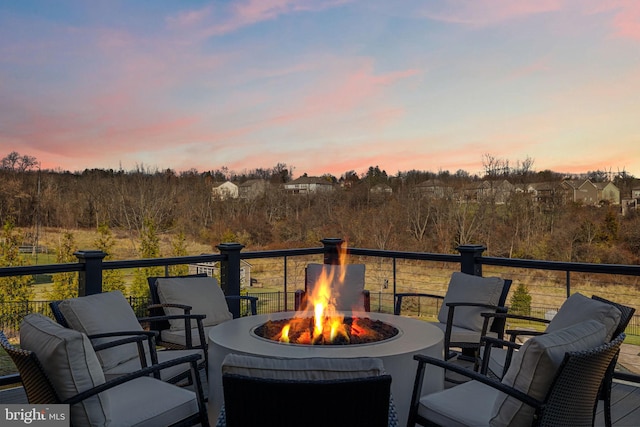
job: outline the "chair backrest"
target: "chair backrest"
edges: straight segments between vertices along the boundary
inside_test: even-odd
[[[42,367],[36,356],[33,352],[17,348],[10,344],[2,331],[0,331],[0,344],[10,357],[18,369],[18,370],[29,404],[54,404],[61,402],[51,382]]]
[[[151,303],[155,305],[157,304],[161,304],[158,292],[157,284],[156,282],[158,278],[167,277],[178,278],[201,277],[207,277],[207,273],[199,273],[195,274],[174,276],[152,276],[147,278],[150,293]],[[162,320],[160,321],[154,321],[150,322],[150,328],[153,330],[160,331],[170,329],[170,324],[168,320]],[[162,316],[166,314],[162,308],[152,308],[148,311],[150,316]]]
[[[390,391],[391,377],[385,373],[380,359],[371,358],[343,359],[324,358],[290,359],[258,358],[233,355],[227,355],[223,364],[223,386],[226,423],[227,427],[254,425],[301,426],[348,426],[387,427],[389,421]],[[251,407],[247,411],[247,401]]]
[[[361,311],[367,311],[365,297],[365,264],[359,264],[334,265],[326,264],[316,264],[312,263],[307,265],[305,269],[305,293],[307,297],[313,292],[315,286],[319,280],[330,280],[332,295],[336,301],[336,309],[344,311],[348,311],[356,308]]]
[[[598,393],[605,374],[611,362],[617,353],[625,337],[623,332],[610,342],[593,349],[567,353],[556,375],[546,398],[546,404],[538,419],[538,425],[543,426],[574,425],[593,425],[595,414]]]
[[[623,305],[592,294],[592,299],[598,301],[606,303],[612,305],[618,309],[621,313],[620,320],[613,334],[614,337],[624,333],[626,328],[630,322],[636,310],[635,308]]]
[[[509,291],[512,284],[512,279],[504,279],[503,288],[498,301],[498,307],[506,307],[506,302]],[[489,330],[498,334],[498,336],[502,337],[506,324],[506,318],[494,318]],[[504,311],[506,312],[506,308]]]

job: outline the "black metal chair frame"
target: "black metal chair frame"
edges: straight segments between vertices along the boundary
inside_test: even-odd
[[[469,302],[461,302],[447,303],[448,310],[444,341],[445,354],[447,360],[453,358],[459,354],[451,350],[452,347],[461,349],[464,357],[469,360],[477,360],[480,342],[469,342],[451,341],[451,335],[455,311],[456,307],[480,307],[485,308],[493,313],[507,313],[506,301],[512,282],[510,279],[504,279],[503,288],[499,297],[497,305],[492,305]],[[495,333],[499,339],[503,339],[504,329],[506,324],[506,320],[498,316],[494,320],[489,328],[489,322],[485,319],[480,336],[484,336],[489,332]],[[422,293],[397,293],[395,302],[394,315],[401,315],[402,303],[404,297],[425,297],[437,299],[443,301],[445,297],[441,295]]]
[[[112,337],[133,337],[140,336],[146,339],[150,359],[152,364],[158,364],[157,349],[157,344],[166,347],[158,342],[159,332],[155,330],[144,330],[142,331],[116,331],[105,333],[88,335],[96,352],[112,346],[103,344],[101,345],[93,345],[93,339]],[[192,320],[197,320],[202,337],[204,334],[204,330],[202,324],[203,315],[196,315],[187,314],[183,315],[169,316],[167,315],[137,318],[141,324],[163,321],[167,321],[170,319],[184,319],[186,323]],[[59,305],[62,300],[56,300],[49,303],[50,308],[57,323],[66,328],[71,328],[59,308]],[[170,383],[178,383],[185,379],[189,379],[189,372],[186,371],[167,380]],[[147,366],[144,347],[139,342],[138,347],[139,356],[143,368]],[[199,368],[205,370],[205,375],[208,375],[208,371],[206,347],[205,345],[204,358],[199,364]],[[159,372],[155,372],[156,377],[160,379]],[[173,349],[187,349],[188,347],[172,348]],[[190,379],[186,385],[192,385]],[[197,349],[200,347],[192,347],[188,349]],[[117,343],[120,341],[113,341],[110,343]]]
[[[534,408],[535,414],[532,422],[532,426],[589,425],[593,425],[596,413],[598,396],[603,379],[612,361],[616,356],[625,337],[624,333],[620,333],[614,340],[593,349],[566,353],[544,400],[537,400],[526,394],[495,379],[459,365],[422,355],[417,355],[413,358],[418,361],[407,426],[414,426],[418,424],[425,426],[437,425],[418,414],[421,391],[426,364],[434,365],[457,373],[487,385],[511,396]],[[501,345],[510,342],[487,337],[483,337],[483,345],[488,353],[493,344]]]
[[[197,361],[201,355],[193,354],[151,366],[145,366],[140,370],[119,377],[108,381],[98,386],[89,389],[65,400],[61,400],[37,357],[33,352],[17,348],[10,344],[2,331],[0,331],[0,345],[9,355],[18,369],[28,400],[30,404],[66,404],[73,405],[107,390],[137,378],[153,375],[155,378],[159,378],[159,371],[168,367],[185,363],[190,363],[190,375],[198,403],[199,412],[182,420],[173,426],[187,426],[196,425],[209,426],[206,406],[202,386],[199,375],[197,375]],[[106,348],[129,343],[137,342],[140,350],[147,337],[139,335],[95,347]]]

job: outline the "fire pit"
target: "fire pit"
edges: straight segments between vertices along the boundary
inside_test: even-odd
[[[225,322],[209,330],[209,416],[213,426],[223,402],[221,371],[222,361],[227,354],[232,353],[268,357],[295,358],[322,357],[338,358],[375,357],[382,359],[386,370],[392,377],[392,384],[391,388],[399,418],[399,425],[406,425],[415,372],[417,364],[413,359],[413,354],[424,354],[439,358],[443,357],[443,334],[441,330],[427,322],[411,318],[379,313],[358,313],[358,317],[365,317],[373,321],[381,321],[398,331],[395,336],[380,341],[347,345],[310,345],[286,343],[261,337],[255,331],[269,322],[288,322],[297,315],[293,312],[282,312],[265,315],[249,316]],[[423,393],[427,394],[443,388],[443,371],[430,365],[425,374]],[[345,315],[347,323],[350,316]]]
[[[274,341],[294,344],[311,345],[354,345],[378,342],[395,337],[399,332],[397,328],[380,320],[376,320],[366,317],[340,317],[341,321],[335,323],[333,328],[316,333],[315,318],[311,317],[296,317],[291,319],[270,320],[254,329],[253,333],[259,337]]]

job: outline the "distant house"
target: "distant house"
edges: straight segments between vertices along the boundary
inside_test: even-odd
[[[527,186],[527,193],[531,194],[533,202],[546,205],[564,205],[573,193],[569,189],[560,182],[556,181],[557,182],[548,182],[532,183]]]
[[[307,194],[325,191],[332,191],[334,188],[333,184],[325,179],[320,177],[312,177],[304,176],[284,184],[285,191],[294,194]]]
[[[640,186],[638,187],[633,187],[631,190],[631,198],[634,199],[640,199]]]
[[[230,181],[225,181],[227,182],[217,184],[213,186],[212,191],[212,198],[218,200],[223,200],[231,198],[238,198],[239,192],[239,187],[235,184]]]
[[[582,180],[564,180],[562,183],[571,193],[573,201],[587,205],[598,205],[601,201],[606,201],[613,204],[620,204],[620,191],[612,182],[594,183],[587,179]]]
[[[581,203],[585,205],[596,205],[598,202],[598,188],[588,179],[584,180],[565,180],[561,183],[571,192],[571,200],[577,203]]]
[[[442,198],[449,197],[453,194],[454,190],[453,188],[442,181],[438,179],[431,179],[419,183],[415,186],[415,190],[420,193],[430,195],[437,198]]]
[[[188,274],[208,274],[206,276],[220,278],[220,267],[219,262],[201,262],[203,263],[189,264],[188,267]],[[252,286],[251,275],[251,269],[252,265],[245,260],[241,260],[240,275],[240,283],[241,287]]]
[[[252,179],[254,180],[249,180],[243,183],[238,186],[238,197],[242,199],[252,199],[259,196],[264,194],[267,188],[268,184],[266,180],[258,179]]]
[[[380,183],[382,184],[377,184],[372,187],[371,186],[370,192],[374,194],[392,194],[393,190],[389,185]]]
[[[598,203],[605,201],[611,204],[620,205],[620,190],[610,180],[609,182],[602,182],[594,183],[597,189],[597,193]]]

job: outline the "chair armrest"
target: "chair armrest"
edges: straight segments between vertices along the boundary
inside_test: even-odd
[[[61,403],[72,405],[104,391],[125,383],[134,379],[153,374],[154,376],[163,369],[180,364],[186,363],[190,363],[191,367],[191,375],[193,380],[200,384],[200,379],[197,373],[197,361],[201,358],[201,354],[192,354],[149,366],[134,372],[120,376],[69,398]]]
[[[185,314],[189,314],[192,309],[192,307],[188,305],[172,303],[162,303],[160,304],[154,304],[147,306],[147,310],[149,311],[153,309],[160,309],[168,307],[173,308],[177,308],[185,310]]]
[[[514,350],[519,349],[522,345],[513,342],[486,336],[481,336],[481,346],[484,346],[484,351],[482,357],[482,363],[480,367],[480,373],[487,376],[491,350],[495,347],[507,347],[507,355],[505,359],[505,363],[502,374],[503,376],[510,364]],[[477,361],[474,367],[474,369],[477,369]]]
[[[457,373],[496,389],[513,397],[532,407],[537,409],[543,406],[544,402],[538,400],[512,387],[506,385],[496,380],[464,367],[425,355],[418,354],[413,357],[419,364],[418,371],[422,371],[420,375],[424,376],[424,365],[428,364],[440,367],[447,370]],[[414,390],[414,395],[416,398],[415,405],[419,403],[417,399],[421,390]],[[416,384],[420,381],[416,377]],[[413,397],[412,399],[412,406],[414,405]]]
[[[258,297],[256,297],[245,295],[230,295],[225,297],[227,301],[227,302],[231,300],[247,300],[250,302],[251,310],[251,314],[256,316],[257,312],[257,305]]]
[[[156,350],[155,339],[157,332],[153,331],[120,331],[116,332],[112,332],[89,335],[88,338],[91,340],[95,339],[124,336],[123,338],[99,344],[95,344],[91,341],[95,352],[121,345],[132,343],[136,343],[139,357],[141,365],[143,368],[147,367],[147,360],[145,350],[143,345],[144,341],[148,341],[149,352],[152,364],[157,364],[158,362]]]
[[[203,314],[183,314],[181,315],[169,315],[153,316],[138,318],[139,321],[144,322],[151,322],[165,320],[184,319],[185,325],[185,346],[187,349],[200,348],[206,351],[207,348],[204,330],[203,321],[207,316]],[[200,347],[193,347],[193,341],[191,333],[186,332],[192,330],[190,322],[191,320],[195,320],[200,340]]]
[[[422,297],[433,298],[437,299],[444,300],[444,296],[440,295],[431,294],[423,293],[396,293],[395,295],[396,301],[394,309],[394,314],[399,316],[401,312],[402,300],[405,297]]]

